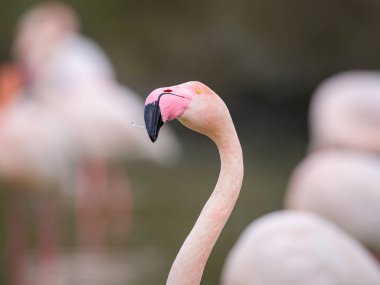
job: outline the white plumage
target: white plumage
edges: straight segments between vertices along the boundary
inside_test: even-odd
[[[371,257],[359,243],[333,224],[311,213],[301,212],[283,211],[273,213],[258,219],[247,227],[230,253],[224,267],[221,284],[226,285],[338,285],[373,285],[380,284],[380,272],[375,260]]]
[[[37,185],[45,187],[58,186],[65,188],[64,185],[72,180],[73,170],[77,162],[78,152],[76,141],[72,133],[62,121],[58,120],[55,115],[39,104],[32,101],[24,100],[19,100],[1,110],[0,119],[0,176],[8,181],[21,182],[25,185]]]
[[[341,147],[348,147],[361,149],[380,153],[380,72],[362,71],[351,71],[336,75],[328,79],[321,84],[316,91],[313,96],[310,108],[310,128],[312,148]]]
[[[314,153],[305,158],[292,174],[289,184],[285,202],[287,207],[292,209],[312,211],[332,221],[371,249],[380,251],[380,222],[378,218],[380,215],[380,160],[378,157],[365,152],[358,151],[338,150],[327,150]]]

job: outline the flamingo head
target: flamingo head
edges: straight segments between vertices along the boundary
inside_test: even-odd
[[[185,83],[169,87],[159,88],[150,93],[145,102],[144,118],[147,131],[150,138],[154,143],[157,140],[160,129],[166,121],[169,121],[177,118],[183,124],[189,128],[204,134],[207,134],[208,124],[206,123],[214,121],[213,114],[215,114],[212,109],[214,105],[213,102],[217,101],[224,102],[208,87],[200,82],[192,81]]]

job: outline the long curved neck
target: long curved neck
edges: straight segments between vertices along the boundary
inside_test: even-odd
[[[221,161],[221,168],[218,181],[213,192],[204,207],[196,223],[181,248],[173,264],[168,277],[167,285],[195,285],[200,283],[206,263],[217,240],[232,211],[239,194],[241,188],[243,177],[243,162],[242,151],[239,140],[231,119],[222,136],[212,138],[218,147]]]

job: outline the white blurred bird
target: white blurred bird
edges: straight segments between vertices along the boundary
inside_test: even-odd
[[[357,241],[330,222],[312,213],[289,211],[280,211],[262,217],[250,224],[243,233],[229,254],[223,269],[221,284],[226,285],[314,285],[373,285],[380,284],[380,271],[376,262]]]
[[[371,250],[376,253],[380,253],[380,222],[378,218],[380,215],[380,158],[371,154],[360,151],[336,150],[327,150],[314,153],[305,158],[297,167],[291,176],[288,187],[285,199],[285,205],[287,208],[314,212],[327,219],[339,226],[361,242]]]
[[[52,116],[47,124],[51,125],[56,121],[69,131],[73,138],[78,164],[71,169],[75,174],[75,207],[77,247],[77,253],[96,250],[107,260],[108,250],[103,250],[116,239],[125,241],[131,224],[132,195],[123,160],[135,158],[153,160],[162,164],[175,161],[180,156],[180,145],[172,132],[167,128],[161,144],[152,145],[146,137],[145,130],[133,126],[132,122],[139,123],[143,122],[143,102],[137,94],[116,81],[111,63],[101,48],[91,40],[79,33],[80,26],[79,19],[71,7],[61,2],[46,2],[32,8],[22,16],[18,26],[14,47],[14,51],[18,62],[22,67],[27,79],[26,86],[28,93],[38,104],[50,112]],[[44,280],[42,273],[41,278],[37,278],[39,284],[45,283],[52,285],[59,281]],[[46,135],[42,132],[50,133],[47,126],[42,129],[34,131]],[[34,148],[39,149],[38,140]],[[59,155],[65,156],[65,152],[61,151]],[[54,130],[50,135],[54,138]],[[61,131],[57,130],[57,136]]]
[[[29,245],[28,236],[28,222],[35,217],[37,248],[35,258],[37,262],[54,261],[58,251],[58,217],[57,192],[51,191],[28,191],[32,190],[48,190],[57,189],[66,194],[71,190],[74,182],[74,170],[77,166],[79,149],[72,133],[63,122],[59,119],[45,106],[39,102],[27,97],[22,72],[13,64],[0,68],[0,180],[5,183],[4,195],[5,225],[6,230],[5,249],[7,272],[7,284],[14,285],[26,284],[26,263]],[[30,215],[29,211],[32,207],[35,215]],[[54,284],[54,279],[49,278],[49,283]],[[39,278],[40,285],[42,280],[47,278]]]
[[[311,150],[316,149],[334,147],[342,147],[362,149],[374,152],[380,152],[380,72],[374,71],[348,71],[336,75],[326,80],[321,84],[313,95],[310,107],[310,120]]]
[[[79,21],[74,11],[69,7],[61,3],[45,3],[29,11],[22,19],[19,26],[15,46],[17,57],[28,74],[30,89],[34,96],[45,102],[56,114],[60,116],[76,134],[81,145],[84,157],[103,158],[111,158],[120,157],[152,159],[160,163],[169,163],[178,159],[180,154],[180,145],[172,132],[167,127],[163,134],[163,141],[154,145],[148,143],[144,131],[133,126],[132,123],[142,123],[144,102],[139,96],[130,89],[120,85],[115,78],[112,65],[100,47],[91,40],[79,33]]]
[[[30,186],[46,188],[56,187],[62,189],[68,189],[64,186],[73,181],[73,169],[77,162],[77,157],[78,149],[72,132],[52,113],[37,103],[23,99],[20,99],[0,111],[0,176],[4,179],[13,183],[20,183],[24,186]]]
[[[380,159],[378,155],[380,148],[380,72],[370,71],[351,71],[338,74],[324,81],[317,89],[313,96],[310,107],[310,115],[311,153],[300,164],[293,173],[290,179],[284,203],[287,208],[314,212],[332,221],[365,245],[377,256],[380,249],[380,235],[376,230],[380,225],[376,218],[380,213]]]

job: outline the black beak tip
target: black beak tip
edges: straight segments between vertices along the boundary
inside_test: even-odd
[[[155,136],[148,133],[150,139],[153,143],[157,140],[158,136]]]
[[[149,137],[153,143],[156,141],[158,137],[159,131],[163,124],[164,124],[161,115],[161,113],[158,100],[153,102],[146,105],[145,104],[144,113],[144,118],[146,127]]]

